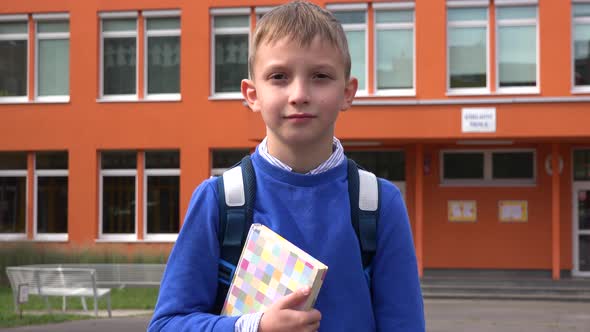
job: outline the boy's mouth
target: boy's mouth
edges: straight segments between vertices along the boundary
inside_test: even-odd
[[[290,119],[301,119],[314,118],[316,117],[310,114],[302,113],[300,114],[294,114],[286,116],[285,118]]]

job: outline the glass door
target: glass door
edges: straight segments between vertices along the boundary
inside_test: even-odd
[[[574,275],[581,276],[590,276],[590,182],[586,182],[582,183],[574,183],[574,195],[573,199],[574,203],[574,259]]]

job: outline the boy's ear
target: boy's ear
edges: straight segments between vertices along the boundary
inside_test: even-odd
[[[354,98],[357,91],[358,85],[358,81],[355,77],[351,77],[347,83],[345,87],[344,94],[344,100],[340,111],[344,111],[351,107]]]
[[[257,92],[255,86],[254,81],[247,79],[243,79],[241,82],[241,92],[243,96],[251,110],[255,112],[259,112],[260,108],[257,96]]]

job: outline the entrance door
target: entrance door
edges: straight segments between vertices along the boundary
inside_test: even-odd
[[[574,188],[573,195],[574,209],[573,213],[574,217],[573,231],[574,239],[574,268],[573,275],[580,276],[586,276],[590,277],[590,181],[585,181],[581,182],[575,182],[573,188]]]

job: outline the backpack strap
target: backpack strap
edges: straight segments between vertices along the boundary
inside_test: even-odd
[[[376,251],[376,242],[377,222],[379,214],[379,184],[376,176],[372,173],[361,169],[352,159],[348,159],[348,186],[351,211],[351,222],[358,238],[361,250],[361,255],[363,267],[367,281],[370,281],[372,261]]]
[[[224,172],[222,176],[217,178],[219,215],[219,227],[218,238],[220,245],[220,256],[218,268],[218,286],[216,302],[212,312],[219,313],[222,307],[236,268],[248,231],[253,219],[253,205],[256,188],[255,175],[250,156],[245,156],[237,165]]]

